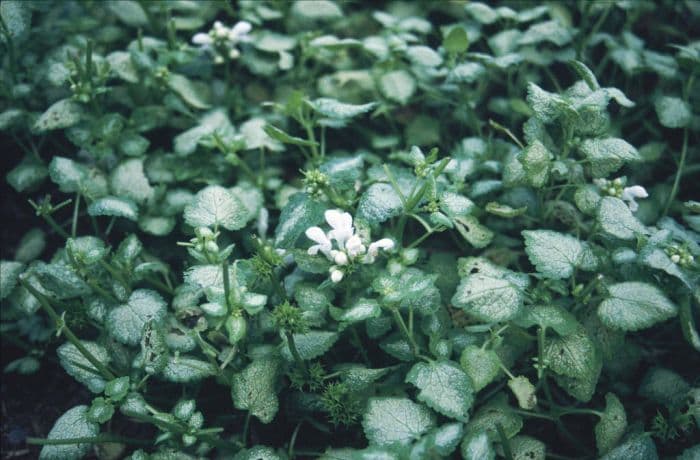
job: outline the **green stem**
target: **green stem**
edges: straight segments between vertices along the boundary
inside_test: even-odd
[[[371,368],[369,359],[365,349],[360,338],[355,325],[351,325],[349,329],[350,329],[355,345],[358,349],[365,363],[369,367]]]
[[[309,375],[307,367],[298,350],[292,333],[285,330],[285,334],[287,341],[288,347],[296,363],[302,370],[304,374],[308,377]]]
[[[397,308],[390,308],[395,321],[404,336],[409,343],[414,356],[419,356],[419,350],[418,346],[410,332],[407,327],[404,321],[402,316]]]
[[[31,437],[26,437],[26,443],[30,445],[60,445],[83,444],[119,443],[145,446],[149,446],[153,445],[152,441],[121,436],[108,434],[100,434],[100,435],[92,437],[67,438],[59,439],[50,439]]]
[[[224,283],[225,301],[226,308],[228,313],[232,313],[231,307],[230,294],[230,282],[228,266],[227,260],[223,260],[222,263],[223,279]]]
[[[500,442],[504,452],[504,457],[508,460],[513,460],[513,456],[511,448],[503,427],[501,423],[497,423],[496,426],[499,437]]]
[[[75,334],[71,330],[58,313],[54,309],[42,294],[22,278],[19,279],[20,284],[38,300],[51,319],[55,323],[58,330],[62,330],[68,341],[75,346],[78,350],[100,373],[106,380],[112,380],[116,378],[114,374],[88,350],[85,347]]]
[[[250,411],[248,411],[245,418],[243,432],[242,437],[242,441],[244,446],[247,446],[247,441],[250,423],[251,415]]]
[[[687,154],[689,133],[687,126],[684,130],[683,141],[680,160],[670,195],[666,204],[663,212],[662,217],[665,217],[668,213],[670,207],[679,189],[681,176],[682,176]]]
[[[77,233],[77,224],[80,204],[81,196],[78,192],[76,196],[73,213],[71,228],[71,235],[74,239],[75,238]]]

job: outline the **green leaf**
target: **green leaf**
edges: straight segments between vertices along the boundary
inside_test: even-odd
[[[599,459],[602,460],[628,460],[632,459],[637,460],[658,460],[659,458],[654,442],[649,435],[642,434],[631,438],[608,453]]]
[[[266,124],[263,129],[266,134],[273,139],[285,144],[288,144],[311,147],[312,146],[318,146],[318,142],[314,142],[305,139],[289,135],[284,131],[272,125]]]
[[[86,265],[94,265],[104,258],[108,254],[108,249],[102,239],[92,236],[84,236],[80,237],[67,239],[66,248],[74,259],[80,263]]]
[[[192,202],[184,209],[184,218],[186,223],[193,227],[223,227],[229,230],[237,230],[244,227],[249,216],[249,212],[237,196],[233,195],[229,190],[217,185],[210,185],[199,191],[195,196]]]
[[[150,321],[161,322],[165,317],[167,310],[167,304],[157,292],[146,289],[137,289],[131,294],[127,303],[120,305],[109,312],[106,323],[108,331],[120,342],[129,345],[137,345],[141,339],[142,331],[146,323]]]
[[[47,264],[40,262],[34,266],[33,272],[43,287],[47,290],[55,297],[60,300],[83,296],[91,293],[91,289],[76,272],[72,267],[62,262],[58,262]]]
[[[435,425],[435,419],[430,410],[423,406],[415,403],[408,398],[394,397],[373,397],[369,399],[362,423],[365,435],[371,444],[382,446],[405,446],[418,439]]]
[[[690,105],[680,98],[667,96],[657,98],[654,105],[660,124],[668,128],[682,128],[688,126],[692,119],[692,113]]]
[[[329,307],[329,312],[332,318],[337,321],[346,322],[350,324],[363,321],[370,318],[375,318],[381,315],[381,309],[377,301],[373,299],[360,298],[349,309],[344,309],[333,307]]]
[[[586,402],[591,399],[602,368],[602,358],[594,342],[588,335],[584,329],[580,329],[575,333],[564,337],[548,338],[544,348],[543,361],[556,375],[557,383],[578,400]]]
[[[425,46],[410,46],[406,51],[406,55],[413,65],[427,67],[436,67],[442,64],[443,60],[441,56],[436,51],[429,47]]]
[[[134,0],[121,0],[117,1],[108,1],[106,7],[120,20],[130,27],[143,27],[149,24],[148,16],[142,7],[140,3]]]
[[[107,196],[96,200],[88,206],[88,214],[92,216],[107,216],[122,217],[134,221],[138,221],[138,207],[134,202],[128,199],[111,196]]]
[[[539,140],[537,140],[525,148],[518,158],[523,167],[529,183],[536,188],[541,188],[548,182],[551,167],[551,163],[553,156]]]
[[[279,375],[279,362],[275,359],[269,357],[255,360],[240,372],[234,375],[232,381],[231,392],[235,408],[242,410],[247,410],[265,424],[270,423],[277,413],[279,405],[276,389],[277,380]]]
[[[523,409],[530,410],[534,409],[537,403],[536,393],[536,389],[526,376],[518,376],[517,377],[509,379],[508,386],[516,397],[519,407]]]
[[[487,322],[498,322],[511,320],[520,314],[524,298],[524,294],[520,287],[508,280],[477,272],[462,279],[452,299],[452,304],[479,320]]]
[[[198,359],[185,356],[169,356],[162,372],[163,378],[168,381],[178,383],[186,383],[199,381],[216,374],[217,370],[212,363]]]
[[[635,331],[648,328],[658,323],[676,316],[678,309],[659,289],[647,283],[639,282],[624,282],[608,286],[608,297],[598,306],[598,315],[603,323],[610,328],[628,331]]]
[[[372,281],[372,288],[383,296],[384,303],[394,305],[404,309],[411,309],[420,314],[425,316],[435,313],[438,309],[440,305],[440,295],[439,291],[435,286],[436,275],[427,275],[415,268],[409,268],[402,271],[399,277],[398,274],[389,275],[387,274],[381,275]]]
[[[341,379],[344,385],[352,392],[358,392],[365,391],[372,383],[388,374],[392,368],[369,369],[359,365],[353,364],[341,369]]]
[[[511,451],[513,456],[513,460],[545,460],[546,456],[545,452],[546,448],[545,444],[539,440],[529,436],[519,435],[509,440]]]
[[[415,92],[417,87],[415,80],[406,70],[396,70],[382,75],[379,81],[379,87],[382,94],[389,99],[402,105],[404,105],[408,102]]]
[[[150,184],[144,172],[143,159],[138,158],[134,158],[121,163],[115,169],[110,176],[110,187],[113,194],[123,198],[129,199],[139,204],[143,204],[152,200],[156,191]]]
[[[624,407],[618,398],[612,393],[605,394],[606,406],[604,411],[599,421],[595,425],[594,430],[598,451],[601,456],[615,447],[624,434],[627,428],[627,417]]]
[[[575,114],[576,112],[572,105],[562,97],[556,94],[548,92],[533,83],[529,83],[527,99],[528,104],[535,114],[538,119],[545,123],[550,123],[561,116]]]
[[[49,173],[51,180],[59,186],[59,190],[65,193],[75,193],[81,190],[82,183],[85,179],[87,175],[87,169],[82,165],[68,158],[57,156],[54,157],[49,165]]]
[[[468,345],[462,352],[460,359],[460,363],[462,368],[471,379],[475,392],[478,392],[492,382],[500,372],[500,361],[498,355],[492,350],[486,349],[473,345]]]
[[[152,216],[143,216],[139,218],[138,223],[139,227],[143,232],[158,236],[164,236],[170,234],[175,227],[176,221],[174,217]]]
[[[309,102],[312,109],[321,115],[330,118],[349,119],[368,112],[372,110],[377,104],[376,102],[372,102],[360,105],[344,103],[332,98],[319,98]]]
[[[267,124],[264,118],[254,117],[243,123],[240,127],[241,134],[245,140],[246,145],[246,149],[250,150],[264,148],[274,152],[284,151],[284,147],[280,142],[272,137],[264,130]]]
[[[521,317],[516,320],[516,324],[522,327],[528,328],[535,325],[552,329],[562,336],[566,336],[575,332],[580,326],[575,316],[570,313],[561,307],[556,305],[536,305],[526,309]]]
[[[128,376],[122,376],[124,377],[119,377],[108,382],[107,383],[104,391],[105,395],[114,401],[120,401],[126,396],[129,391],[130,387],[130,380]]]
[[[412,448],[409,456],[409,460],[418,460],[438,458],[448,458],[457,447],[463,436],[464,429],[462,423],[448,423],[437,428],[421,438]]]
[[[12,41],[18,43],[24,40],[31,26],[32,12],[28,3],[22,0],[5,0],[0,5],[0,18],[7,30]],[[0,42],[5,43],[6,39],[5,34],[0,34]]]
[[[212,135],[216,133],[221,137],[224,142],[231,142],[234,140],[235,130],[229,119],[228,115],[224,109],[214,109],[202,115],[199,120],[199,124],[187,130],[176,136],[173,140],[173,147],[176,154],[180,156],[188,156],[195,152],[200,142]]]
[[[18,246],[15,251],[15,260],[19,262],[28,263],[38,258],[44,250],[46,246],[46,233],[38,227],[30,230],[24,235],[20,241]]]
[[[600,86],[594,74],[583,62],[577,60],[573,60],[568,62],[569,64],[579,76],[579,77],[583,79],[591,90],[594,91],[600,88]]]
[[[233,458],[233,460],[286,460],[288,457],[279,455],[273,448],[265,446],[255,446],[248,449],[243,449],[238,452]]]
[[[292,6],[290,13],[293,15],[308,21],[326,21],[339,18],[343,16],[343,12],[336,3],[330,0],[296,0]]]
[[[93,401],[90,407],[86,416],[89,421],[95,423],[102,424],[106,422],[111,419],[114,413],[114,405],[106,400],[102,397],[96,397]]]
[[[79,405],[65,412],[54,424],[54,425],[46,438],[53,440],[96,437],[99,433],[99,425],[87,419],[88,406],[84,405]],[[82,443],[80,444],[52,445],[47,445],[42,448],[39,458],[41,460],[74,460],[79,459],[86,455],[91,449],[91,444]]]
[[[467,424],[466,431],[467,435],[472,435],[485,432],[492,442],[500,439],[497,430],[498,425],[502,426],[507,438],[511,438],[517,434],[522,428],[523,424],[522,418],[513,412],[506,402],[505,394],[501,393],[479,409],[476,413],[471,421]]]
[[[579,147],[580,152],[587,158],[590,163],[592,175],[597,178],[603,178],[616,171],[627,162],[634,162],[642,160],[636,148],[631,145],[622,139],[616,138],[596,138],[584,140]]]
[[[381,223],[400,214],[403,209],[403,204],[399,196],[391,185],[386,183],[374,183],[363,194],[360,199],[357,210],[357,217],[366,221],[372,225]]]
[[[303,360],[310,360],[318,357],[326,353],[335,343],[339,337],[338,332],[326,331],[318,331],[314,330],[301,334],[293,334],[295,344],[300,355]],[[285,338],[283,343],[282,354],[289,361],[294,361]]]
[[[70,99],[62,99],[52,105],[37,119],[32,128],[32,133],[39,134],[52,130],[68,128],[78,123],[81,119],[83,115],[83,111],[82,106]]]
[[[626,204],[620,199],[613,197],[603,197],[599,203],[597,213],[597,218],[602,230],[611,235],[620,239],[627,240],[634,239],[637,235],[647,233],[644,226],[632,213]]]
[[[481,432],[465,436],[461,446],[461,452],[463,460],[495,460],[495,453],[490,443],[489,436],[485,432]]]
[[[569,27],[566,27],[556,20],[551,20],[532,25],[525,32],[518,41],[518,45],[528,45],[537,44],[543,42],[549,42],[561,47],[571,42],[573,36]]]
[[[144,137],[133,132],[128,132],[121,137],[119,147],[120,151],[125,155],[131,157],[137,157],[145,154],[150,145],[150,141]]]
[[[57,351],[61,366],[65,369],[65,371],[79,382],[87,386],[90,391],[97,394],[104,391],[106,383],[99,372],[72,343],[67,342],[60,346]],[[82,345],[98,360],[103,364],[107,365],[110,361],[110,356],[107,350],[102,346],[94,342],[86,341],[81,341]]]
[[[28,155],[17,166],[7,173],[6,178],[9,185],[17,192],[22,192],[33,189],[41,184],[48,175],[48,171],[45,165],[34,158]]]
[[[290,248],[295,244],[300,235],[304,233],[307,228],[318,224],[322,221],[325,208],[322,204],[314,200],[308,195],[304,193],[297,193],[291,197],[282,210],[279,221],[275,231],[275,246],[279,248]]]
[[[451,54],[458,54],[467,51],[469,45],[469,41],[466,30],[461,26],[452,27],[444,39],[442,46],[444,47],[445,51]]]
[[[17,284],[18,278],[24,268],[24,264],[14,261],[2,260],[0,263],[0,300],[8,297]]]
[[[495,10],[487,4],[480,2],[469,2],[464,7],[467,13],[479,22],[483,24],[491,24],[495,22],[499,19],[499,15],[496,10]]]
[[[489,245],[494,237],[494,233],[488,228],[480,223],[476,217],[469,214],[468,216],[456,217],[454,219],[455,226],[462,237],[473,246],[480,249]]]
[[[131,54],[124,51],[115,51],[106,56],[106,58],[111,70],[120,78],[125,81],[133,84],[139,82],[139,76],[138,71],[131,58]]]
[[[598,265],[598,260],[588,244],[572,236],[548,230],[523,230],[522,234],[525,241],[525,250],[531,263],[535,266],[538,272],[550,279],[562,279],[569,278],[574,272],[575,268],[590,271],[595,270]]]
[[[196,84],[182,75],[171,73],[168,78],[168,86],[184,100],[187,104],[196,109],[207,109],[211,107],[208,96],[201,85]]]
[[[691,388],[682,376],[671,370],[661,367],[656,367],[649,370],[643,378],[638,391],[639,395],[657,403],[671,407],[678,405],[683,401]]]
[[[443,415],[465,422],[468,418],[468,412],[474,401],[474,390],[467,374],[457,365],[450,361],[442,361],[427,363],[419,362],[412,367],[406,377],[406,382],[411,383],[421,390],[417,396],[419,400]]]

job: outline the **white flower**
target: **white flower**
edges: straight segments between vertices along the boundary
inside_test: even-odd
[[[349,213],[336,210],[327,210],[324,214],[325,219],[332,228],[332,229],[328,234],[328,238],[336,240],[341,248],[345,247],[345,243],[354,233],[354,229],[352,225],[352,217]]]
[[[346,265],[349,263],[349,259],[347,254],[346,253],[341,251],[333,250],[331,253],[334,262],[338,265]]]
[[[345,244],[345,248],[348,254],[353,258],[364,253],[365,251],[365,247],[362,243],[361,239],[356,235],[352,235],[347,241]]]
[[[335,283],[339,283],[343,278],[344,277],[344,273],[340,270],[335,267],[332,267],[330,271],[330,275],[331,281]]]
[[[320,227],[314,226],[307,229],[305,233],[308,238],[316,243],[307,249],[309,255],[317,255],[320,250],[334,265],[329,269],[331,280],[335,283],[340,282],[345,275],[344,267],[356,262],[367,264],[374,262],[380,250],[392,250],[395,245],[394,241],[388,238],[384,238],[370,244],[368,249],[363,243],[359,235],[355,233],[352,216],[348,213],[340,210],[328,210],[323,214],[331,229],[326,234]]]
[[[625,201],[627,201],[630,209],[633,212],[637,211],[638,205],[634,199],[641,198],[647,198],[648,194],[644,187],[637,185],[629,187],[625,187],[622,192],[621,198]]]
[[[233,43],[244,41],[248,41],[250,38],[248,35],[252,28],[251,22],[243,21],[239,21],[229,30],[227,36],[229,41]]]
[[[192,43],[202,46],[207,46],[211,45],[214,41],[212,37],[208,34],[199,32],[192,37]]]
[[[261,207],[258,213],[257,220],[257,230],[260,237],[264,238],[267,233],[269,224],[269,212],[265,207]]]
[[[331,258],[330,253],[332,248],[332,244],[330,240],[326,235],[321,228],[315,226],[307,229],[305,233],[308,238],[313,241],[317,243],[317,244],[310,247],[307,252],[310,255],[316,255],[320,250],[325,256]]]

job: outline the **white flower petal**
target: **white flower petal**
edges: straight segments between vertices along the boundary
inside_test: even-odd
[[[623,198],[630,197],[625,199],[647,198],[648,194],[644,187],[637,185],[629,187],[625,187],[622,194]]]
[[[335,251],[335,253],[333,257],[334,262],[338,265],[346,265],[350,262],[346,253],[341,251]]]
[[[388,238],[383,238],[370,244],[368,249],[368,253],[373,256],[377,255],[380,249],[389,250],[393,249],[395,245],[394,241]]]
[[[213,43],[213,39],[212,38],[209,34],[203,33],[196,33],[192,38],[192,43],[196,44],[197,45],[209,45]]]
[[[238,21],[231,29],[231,34],[237,38],[245,35],[249,33],[252,29],[252,24],[246,21]]]
[[[315,226],[309,228],[305,231],[305,235],[311,240],[319,244],[310,247],[307,252],[311,255],[316,255],[319,250],[328,257],[330,257],[330,252],[332,248],[332,244],[331,242],[321,228]]]
[[[358,235],[351,235],[347,240],[345,244],[345,248],[347,252],[351,257],[355,257],[359,255],[364,253],[366,249]]]
[[[343,278],[344,277],[344,273],[340,270],[336,268],[332,268],[330,274],[331,281],[335,283],[339,283]]]

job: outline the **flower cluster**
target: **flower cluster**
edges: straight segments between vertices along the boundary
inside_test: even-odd
[[[680,245],[676,243],[671,243],[665,250],[666,253],[670,258],[673,263],[681,266],[687,268],[694,264],[695,258],[690,252],[686,246]]]
[[[388,238],[383,238],[371,243],[366,247],[359,236],[355,233],[352,216],[348,213],[337,210],[327,210],[324,215],[327,222],[332,229],[328,232],[324,232],[320,227],[314,226],[307,229],[305,233],[308,238],[316,243],[307,250],[308,254],[315,255],[321,252],[335,264],[329,269],[331,280],[336,284],[344,278],[346,267],[355,262],[370,264],[374,262],[379,253],[380,249],[391,250],[395,246],[394,241]],[[335,241],[336,248],[334,248],[333,241]]]
[[[605,194],[619,198],[627,202],[629,209],[633,212],[637,211],[638,205],[635,199],[647,198],[648,194],[644,187],[637,185],[626,187],[626,178],[622,177],[613,180],[603,179],[595,179],[594,182]]]
[[[250,41],[249,33],[253,27],[248,21],[240,21],[230,28],[223,25],[219,20],[213,23],[213,28],[207,33],[198,33],[193,36],[192,42],[205,50],[213,52],[215,63],[220,64],[224,62],[224,56],[222,56],[222,52],[226,54],[230,59],[236,59],[240,56],[240,52],[237,46],[240,43]]]

